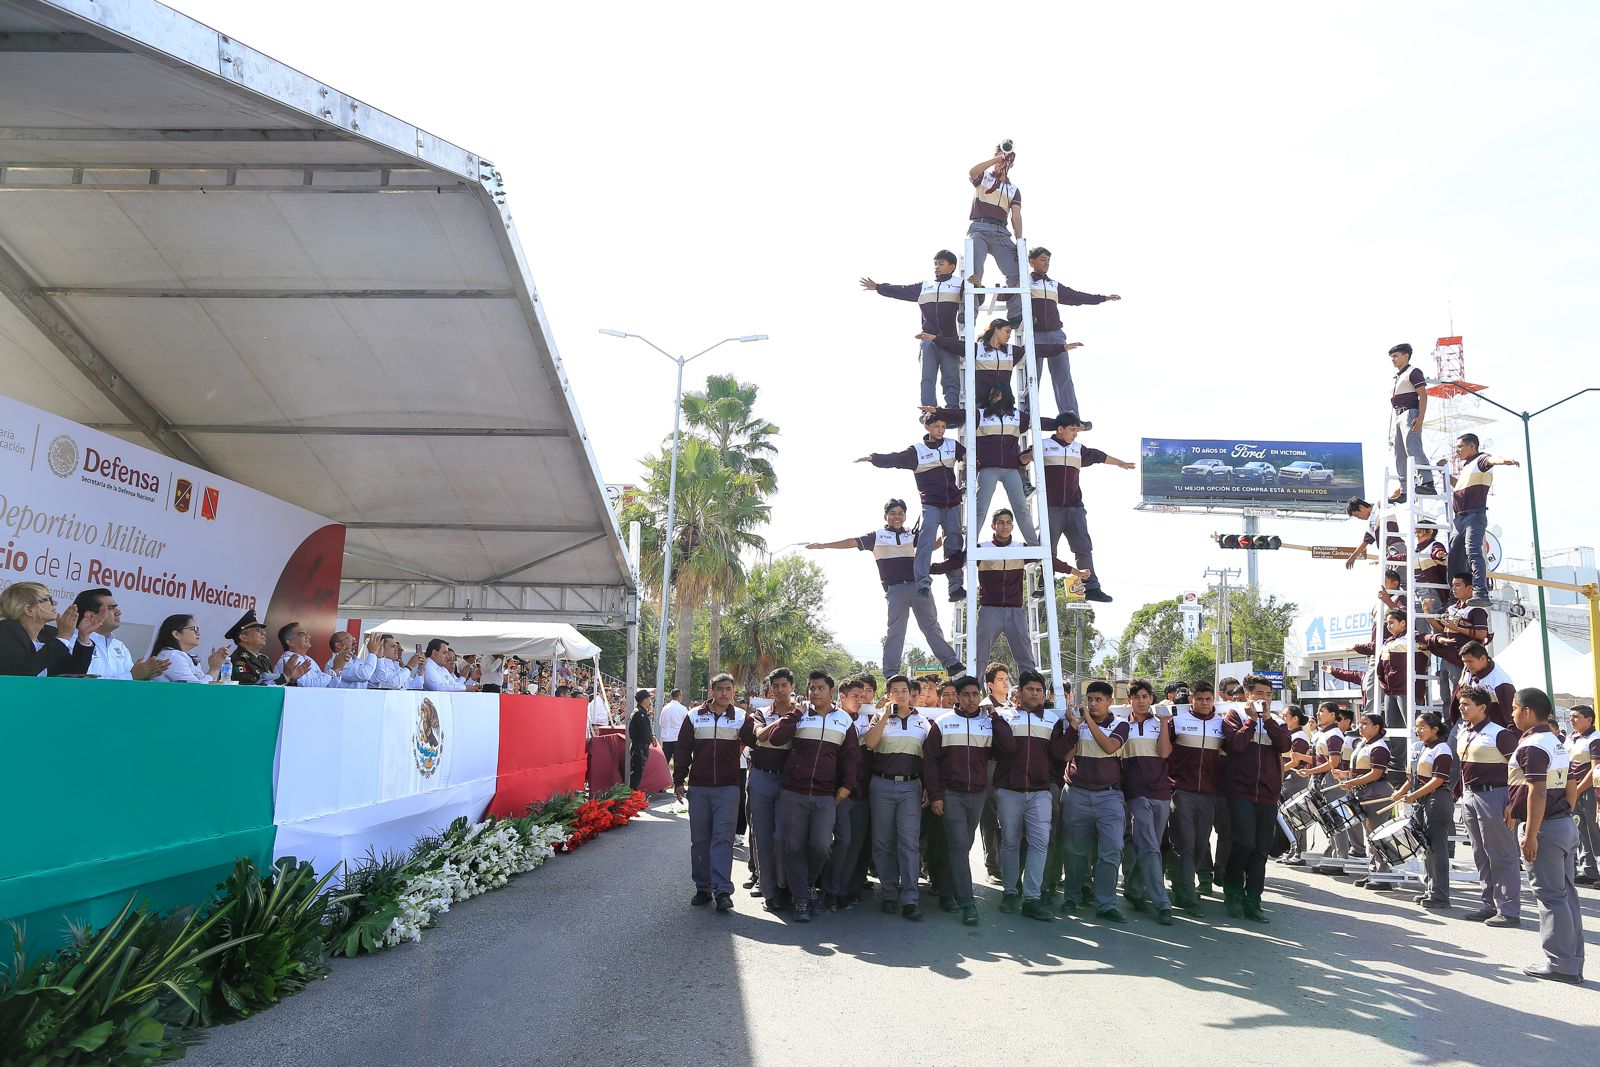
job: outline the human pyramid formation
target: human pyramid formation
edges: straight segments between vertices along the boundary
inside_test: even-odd
[[[883,527],[858,537],[807,544],[810,549],[856,549],[872,552],[887,599],[888,616],[882,663],[886,675],[899,671],[909,617],[914,617],[933,654],[952,678],[965,668],[941,629],[930,593],[934,573],[947,574],[950,601],[965,601],[963,491],[971,488],[965,447],[947,432],[965,424],[971,404],[963,404],[961,362],[965,349],[962,316],[967,285],[980,286],[987,261],[992,256],[1010,288],[1019,286],[1020,267],[1015,237],[1022,236],[1021,192],[1010,177],[1017,156],[1009,139],[996,146],[996,155],[973,166],[968,175],[974,189],[968,231],[974,252],[968,278],[957,277],[959,258],[948,249],[935,253],[931,281],[891,286],[863,277],[862,286],[890,298],[919,303],[922,439],[901,450],[859,457],[875,467],[912,470],[923,510],[918,526],[908,529],[906,503],[897,497],[885,503]],[[1003,486],[1011,507],[998,509],[990,523],[993,545],[1039,544],[1033,509],[1034,485],[1026,478],[1034,453],[1026,442],[1032,425],[1025,395],[1019,401],[1012,377],[1026,356],[1026,344],[1012,342],[1019,330],[1032,331],[1039,381],[1049,369],[1058,415],[1039,422],[1051,435],[1044,441],[1045,494],[1054,570],[1081,577],[1088,601],[1110,602],[1095,570],[1080,478],[1081,468],[1102,463],[1133,470],[1134,464],[1077,442],[1078,435],[1093,428],[1083,417],[1072,377],[1069,352],[1082,346],[1067,339],[1059,307],[1121,300],[1120,296],[1082,293],[1050,278],[1051,251],[1041,246],[1029,252],[1029,314],[1015,295],[1003,297],[1008,313],[984,325],[976,341],[976,516],[983,523],[997,488]],[[978,570],[978,615],[970,662],[985,663],[998,635],[1004,632],[1019,669],[1037,667],[1024,612],[1027,560],[982,560]],[[1056,555],[1063,534],[1074,557],[1070,566]],[[942,537],[945,558],[934,564],[933,551]]]

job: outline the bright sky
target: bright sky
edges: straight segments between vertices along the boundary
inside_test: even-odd
[[[1027,237],[1055,251],[1053,276],[1082,291],[1122,294],[1122,303],[1067,310],[1079,397],[1096,426],[1082,441],[1132,460],[1143,436],[1364,441],[1370,497],[1381,483],[1390,344],[1409,340],[1429,373],[1434,339],[1455,330],[1465,336],[1468,376],[1517,409],[1533,410],[1600,380],[1589,315],[1600,274],[1600,9],[1589,3],[1135,4],[1038,8],[985,29],[970,4],[757,6],[742,4],[481,5],[444,18],[437,3],[180,0],[177,7],[223,32],[496,162],[606,481],[626,482],[671,427],[672,364],[638,342],[599,336],[600,326],[644,334],[665,348],[691,353],[727,335],[769,333],[770,342],[727,346],[691,365],[697,373],[732,372],[761,386],[763,413],[783,427],[770,547],[860,534],[876,526],[885,497],[914,495],[909,474],[850,465],[856,455],[905,447],[917,436],[916,308],[860,291],[859,275],[900,283],[923,279],[936,249],[961,247],[971,194],[965,173],[1003,136],[1016,138]],[[1099,569],[1116,601],[1099,618],[1114,633],[1140,604],[1202,587],[1207,566],[1243,566],[1206,536],[1239,520],[1135,513],[1137,474],[1104,467],[1084,475]],[[1594,477],[1582,428],[1600,420],[1600,393],[1534,420],[1542,540],[1548,552],[1600,540]],[[831,582],[830,625],[858,656],[876,655],[884,604],[865,553],[816,553]],[[1263,589],[1299,601],[1365,597],[1377,576],[1283,551],[1262,559]],[[1513,468],[1500,471],[1489,515],[1512,558],[1532,556],[1526,484]],[[1358,526],[1262,520],[1288,541],[1354,543]],[[1517,422],[1480,429],[1487,450],[1525,459]]]

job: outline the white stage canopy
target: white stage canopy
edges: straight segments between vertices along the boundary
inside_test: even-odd
[[[363,621],[363,628],[369,632],[392,633],[403,647],[426,643],[433,638],[444,638],[459,654],[516,655],[538,660],[551,659],[585,660],[597,657],[601,649],[570,625],[550,623],[521,623],[482,621],[458,621],[397,618],[370,625]]]
[[[1569,644],[1555,633],[1551,633],[1549,643],[1551,676],[1556,693],[1592,699],[1595,695],[1592,657]],[[1545,660],[1539,629],[1536,624],[1527,626],[1505,649],[1493,657],[1496,663],[1504,669],[1518,688],[1529,687],[1543,688],[1545,681]]]
[[[0,0],[0,388],[9,396],[241,482],[347,525],[339,615],[370,618],[390,614],[561,621],[621,628],[637,619],[636,586],[592,451],[492,163],[151,0]],[[470,65],[425,76],[471,78]]]

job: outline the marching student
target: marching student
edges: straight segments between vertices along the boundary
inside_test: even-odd
[[[1024,541],[1035,545],[1038,540],[1024,490],[1023,469],[1031,464],[1032,455],[1021,448],[1021,436],[1029,429],[1030,417],[1026,405],[1019,409],[1009,390],[991,386],[977,412],[976,441],[976,469],[978,473],[977,519],[980,525],[987,520],[989,507],[997,487],[1003,485]],[[924,412],[941,414],[950,428],[964,426],[968,411],[963,408],[949,409],[924,407]]]
[[[879,468],[912,470],[922,509],[915,541],[913,577],[921,591],[931,584],[932,552],[942,533],[946,560],[964,547],[962,520],[962,490],[956,474],[957,465],[965,461],[966,450],[963,444],[946,433],[947,423],[936,409],[922,416],[921,420],[926,432],[922,440],[898,452],[868,454],[855,462],[868,462]],[[962,570],[948,570],[949,599],[953,602],[965,599]]]
[[[1522,733],[1509,768],[1510,797],[1506,818],[1508,826],[1522,823],[1521,850],[1539,909],[1541,945],[1547,961],[1522,969],[1530,977],[1581,985],[1585,952],[1581,906],[1575,887],[1574,861],[1577,833],[1571,814],[1568,784],[1569,763],[1566,751],[1554,734],[1554,711],[1548,695],[1537,687],[1518,690],[1513,709],[1513,723]]]
[[[1068,749],[1062,717],[1045,705],[1045,680],[1035,669],[1024,669],[1019,673],[1018,706],[993,708],[998,719],[1003,719],[1009,730],[995,729],[995,790],[1001,836],[1001,866],[1004,892],[999,910],[1011,914],[1019,910],[1019,883],[1022,916],[1047,922],[1055,918],[1040,901],[1048,840],[1051,834],[1051,795],[1052,761],[1065,760]],[[1021,851],[1025,839],[1027,848],[1025,862]]]
[[[904,500],[892,498],[884,506],[884,527],[858,537],[823,543],[812,542],[804,546],[810,550],[835,549],[855,549],[872,552],[886,596],[888,609],[888,626],[881,663],[886,674],[898,673],[900,667],[908,618],[914,616],[930,650],[952,677],[965,669],[942,633],[935,608],[925,587],[919,589],[915,578],[916,538],[913,532],[905,529],[906,507]]]
[[[739,804],[739,764],[743,746],[739,738],[748,714],[733,703],[735,686],[732,676],[723,672],[710,679],[710,700],[685,717],[674,751],[674,796],[683,802],[687,787],[691,840],[691,867],[696,889],[691,905],[704,905],[715,900],[717,912],[733,910],[731,875],[735,826]]]
[[[1224,883],[1227,915],[1262,923],[1269,921],[1262,908],[1266,863],[1276,825],[1282,789],[1282,757],[1291,747],[1286,726],[1271,713],[1272,685],[1265,677],[1252,674],[1243,679],[1245,702],[1241,709],[1230,709],[1224,717],[1224,793],[1230,813],[1231,844]]]
[[[1312,739],[1313,758],[1316,762],[1295,772],[1298,776],[1310,779],[1312,788],[1322,791],[1333,785],[1333,772],[1341,769],[1346,738],[1338,723],[1339,703],[1333,699],[1320,702],[1317,711],[1317,727]],[[1332,835],[1323,852],[1323,856],[1344,859],[1351,855],[1349,835],[1344,830]],[[1311,868],[1314,874],[1341,874],[1344,866],[1335,864],[1317,864]]]
[[[997,637],[1004,632],[1019,670],[1035,670],[1036,662],[1024,608],[1026,569],[1031,561],[1023,559],[980,559],[978,566],[978,605],[975,642],[971,650],[975,661],[986,660]],[[995,512],[991,521],[992,539],[979,546],[1004,548],[1012,544],[1013,512],[1002,507]],[[934,569],[959,568],[965,563],[965,551],[956,551]]]
[[[1071,373],[1069,351],[1081,347],[1081,342],[1067,342],[1059,305],[1093,305],[1122,299],[1117,294],[1099,295],[1080,293],[1048,277],[1052,254],[1048,248],[1040,247],[1029,252],[1030,280],[1030,303],[1036,355],[1040,363],[1038,380],[1042,385],[1044,365],[1049,368],[1057,409],[1063,411],[1081,411]]]
[[[794,676],[788,668],[780,667],[769,673],[766,683],[772,702],[766,708],[750,710],[740,734],[741,743],[749,750],[748,803],[751,846],[757,861],[757,892],[762,896],[764,910],[776,912],[787,906],[789,895],[785,876],[779,815],[781,784],[792,744],[777,745],[769,739],[779,719],[793,710]]]
[[[1119,754],[1131,731],[1128,722],[1115,720],[1111,711],[1113,689],[1109,683],[1099,680],[1088,683],[1084,708],[1067,712],[1064,746],[1069,759],[1059,832],[1064,839],[1066,866],[1061,912],[1076,911],[1079,901],[1078,889],[1090,879],[1090,857],[1094,854],[1092,887],[1096,914],[1105,921],[1124,924],[1126,918],[1115,905],[1116,881],[1124,844],[1126,814]]]
[[[867,735],[865,746],[872,751],[872,848],[882,896],[881,911],[891,914],[897,911],[911,921],[921,921],[918,881],[922,864],[920,853],[921,810],[926,797],[923,785],[923,749],[931,721],[911,704],[910,683],[906,675],[896,674],[885,682],[891,702],[879,713]]]
[[[1150,681],[1136,678],[1129,690],[1130,718],[1127,737],[1120,749],[1122,789],[1125,799],[1131,857],[1124,855],[1124,894],[1138,911],[1154,910],[1160,925],[1173,925],[1173,914],[1163,875],[1162,844],[1171,812],[1173,785],[1168,768],[1173,749],[1171,704],[1153,705],[1154,693]]]
[[[1307,713],[1299,706],[1290,705],[1284,708],[1285,723],[1291,738],[1290,749],[1285,754],[1284,768],[1286,775],[1281,798],[1286,801],[1311,786],[1308,779],[1296,772],[1314,765],[1314,733]],[[1295,828],[1289,853],[1279,861],[1287,866],[1305,866],[1304,854],[1306,835],[1304,828]]]
[[[1492,695],[1487,714],[1490,720],[1505,728],[1511,728],[1511,710],[1516,690],[1508,674],[1489,655],[1484,642],[1473,640],[1460,645],[1459,652],[1462,671],[1460,678],[1462,687],[1478,684]],[[1452,718],[1460,717],[1453,713]]]
[[[867,889],[868,873],[871,866],[870,783],[871,753],[862,743],[860,747],[857,780],[859,790],[853,794],[857,802],[852,809],[850,849],[844,866],[848,888],[840,907],[847,909],[863,899]],[[863,741],[878,709],[878,687],[876,677],[870,673],[864,672],[856,676],[860,689],[854,720],[858,741]]]
[[[1413,820],[1418,831],[1425,839],[1425,890],[1415,898],[1417,903],[1432,909],[1450,909],[1449,851],[1454,809],[1450,780],[1455,758],[1450,746],[1443,716],[1438,711],[1423,711],[1416,716],[1414,727],[1419,747],[1407,788],[1395,795],[1397,802],[1416,805]]]
[[[947,407],[959,405],[961,362],[964,351],[958,323],[965,283],[956,276],[958,257],[950,250],[939,250],[933,260],[934,278],[930,281],[900,285],[881,284],[866,276],[859,281],[863,288],[888,298],[919,302],[921,329],[916,338],[920,344],[921,374],[921,404],[936,404],[936,386],[942,385],[942,400]]]
[[[1385,778],[1393,757],[1387,743],[1383,712],[1367,711],[1360,718],[1359,733],[1353,747],[1348,769],[1335,771],[1334,775],[1342,789],[1347,790],[1357,802],[1368,841],[1372,831],[1385,820],[1387,808],[1383,803],[1393,795],[1394,790]],[[1369,848],[1370,873],[1386,873],[1391,869],[1378,850]],[[1353,882],[1357,886],[1385,892],[1391,887],[1386,883],[1364,878]]]
[[[1091,429],[1091,424],[1081,418],[1073,408],[1064,408],[1055,420],[1042,420],[1040,428],[1054,430],[1044,441],[1044,476],[1052,554],[1058,571],[1063,569],[1059,554],[1060,539],[1065,536],[1077,569],[1087,575],[1084,581],[1085,600],[1107,604],[1113,599],[1103,591],[1099,573],[1094,565],[1092,540],[1089,533],[1079,473],[1083,467],[1104,463],[1126,470],[1133,470],[1136,464],[1118,459],[1100,450],[1077,443],[1078,433]]]
[[[1415,639],[1411,633],[1407,612],[1401,609],[1390,609],[1385,614],[1385,639],[1381,647],[1365,642],[1351,646],[1358,654],[1375,659],[1379,692],[1383,699],[1382,709],[1389,725],[1403,726],[1406,720],[1407,703],[1405,695],[1408,656],[1415,676],[1413,697],[1417,706],[1426,703],[1427,687],[1428,656],[1415,646]]]
[[[868,833],[869,819],[865,813],[869,803],[869,791],[866,784],[870,768],[870,753],[865,746],[865,735],[873,719],[870,708],[862,705],[863,683],[858,676],[840,681],[837,699],[840,711],[850,716],[862,746],[856,776],[856,787],[849,796],[837,801],[833,842],[822,877],[823,909],[829,912],[847,910],[853,906],[850,897],[850,879],[857,857],[871,847]]]
[[[832,847],[837,803],[856,792],[861,754],[852,717],[834,705],[834,679],[822,670],[810,672],[807,705],[795,708],[778,720],[767,739],[773,743],[792,745],[783,777],[779,811],[785,848],[785,871],[794,900],[792,920],[803,923],[822,912],[815,888],[823,874]]]
[[[989,788],[980,821],[980,831],[987,875],[996,885],[1002,882],[1000,859],[1000,833],[997,804],[993,788],[995,765],[992,761],[989,770]],[[1003,663],[990,661],[984,669],[985,695],[979,705],[987,709],[997,709],[1010,706],[1012,702],[1009,670]]]
[[[1457,572],[1451,576],[1451,602],[1446,605],[1443,616],[1427,619],[1428,629],[1417,639],[1421,647],[1442,661],[1442,673],[1458,680],[1464,668],[1461,659],[1461,649],[1469,642],[1488,643],[1493,636],[1489,629],[1489,618],[1487,608],[1473,604],[1472,575],[1466,572]]]
[[[1487,528],[1487,499],[1492,483],[1494,466],[1518,466],[1518,460],[1488,456],[1479,451],[1479,438],[1473,433],[1465,433],[1456,438],[1455,453],[1459,468],[1452,486],[1452,517],[1455,535],[1450,546],[1448,562],[1451,573],[1469,573],[1474,592],[1469,602],[1475,607],[1488,608],[1488,572],[1483,549],[1484,534]]]
[[[1597,863],[1597,855],[1600,851],[1600,828],[1597,824],[1597,802],[1594,773],[1600,756],[1600,734],[1596,731],[1594,709],[1588,705],[1574,705],[1571,710],[1570,728],[1566,741],[1569,758],[1569,779],[1576,782],[1577,796],[1573,806],[1577,820],[1578,840],[1575,853],[1577,869],[1576,884],[1593,886],[1600,883],[1600,867]]]
[[[969,168],[969,177],[975,191],[969,215],[968,235],[973,241],[972,262],[968,264],[971,284],[981,287],[986,260],[992,256],[1005,277],[1005,287],[1017,288],[1020,279],[1018,253],[1014,238],[1022,238],[1021,192],[1009,178],[1016,159],[1015,151],[1006,151],[1004,142],[996,147],[996,155]],[[1003,299],[1008,309],[1007,317],[1018,324],[1022,321],[1022,309],[1016,297],[1008,294]],[[1006,231],[1008,219],[1011,225],[1011,232]]]
[[[970,853],[989,791],[996,736],[1010,731],[1009,723],[993,709],[981,708],[982,688],[977,678],[965,674],[954,681],[957,707],[938,715],[930,725],[923,747],[923,775],[933,814],[944,820],[951,889],[965,926],[977,926],[979,921],[972,884]]]
[[[1171,725],[1173,745],[1166,765],[1173,787],[1172,839],[1176,853],[1174,903],[1189,915],[1201,915],[1196,878],[1203,865],[1208,876],[1213,872],[1209,845],[1222,778],[1222,721],[1215,708],[1215,694],[1211,682],[1200,680],[1191,687],[1191,703],[1175,707]]]
[[[1402,343],[1391,348],[1388,353],[1395,371],[1390,397],[1391,409],[1390,435],[1394,458],[1393,471],[1399,486],[1389,498],[1390,504],[1405,501],[1409,485],[1407,466],[1408,455],[1421,469],[1431,464],[1422,446],[1421,432],[1425,419],[1428,398],[1426,379],[1421,370],[1410,365],[1412,346]],[[1416,478],[1418,495],[1433,495],[1437,492],[1431,470],[1420,469]]]
[[[1518,731],[1494,722],[1488,713],[1493,695],[1483,686],[1467,685],[1458,694],[1457,702],[1464,725],[1457,738],[1459,752],[1465,831],[1471,846],[1481,892],[1481,908],[1465,916],[1468,920],[1485,921],[1487,925],[1512,927],[1520,925],[1521,877],[1517,840],[1507,817],[1509,765],[1518,741]]]

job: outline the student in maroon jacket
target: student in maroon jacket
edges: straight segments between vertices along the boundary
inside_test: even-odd
[[[1083,715],[1067,711],[1065,745],[1071,758],[1067,773],[1067,788],[1063,796],[1059,833],[1063,836],[1066,859],[1065,889],[1061,912],[1074,911],[1079,903],[1078,889],[1088,880],[1093,855],[1093,891],[1096,914],[1107,922],[1124,923],[1127,919],[1115,906],[1116,881],[1125,839],[1126,805],[1122,789],[1121,750],[1129,735],[1129,724],[1115,719],[1111,713],[1112,688],[1109,683],[1097,680],[1088,684]]]
[[[961,363],[964,347],[959,333],[958,316],[962,306],[965,281],[955,276],[959,259],[953,251],[939,250],[933,259],[934,277],[931,281],[901,285],[880,284],[867,276],[859,280],[863,288],[889,298],[920,303],[921,328],[915,339],[919,340],[922,370],[920,403],[934,405],[936,383],[941,385],[945,406],[954,407],[959,403]]]
[[[794,900],[794,922],[806,922],[823,911],[815,888],[823,874],[832,848],[837,802],[856,793],[861,752],[852,717],[833,703],[835,681],[825,671],[811,671],[808,684],[809,705],[791,711],[770,727],[764,739],[774,745],[792,745],[783,776],[780,803],[781,836],[785,850],[785,871]]]
[[[674,753],[674,792],[683,801],[687,785],[690,821],[692,873],[697,890],[690,903],[701,906],[715,900],[719,913],[733,909],[731,874],[735,825],[739,805],[741,740],[740,735],[747,714],[733,703],[735,687],[732,676],[725,673],[711,678],[711,700],[686,716]]]
[[[1488,720],[1504,728],[1512,728],[1511,711],[1514,701],[1516,689],[1508,674],[1490,656],[1484,643],[1475,640],[1466,642],[1459,650],[1463,672],[1456,692],[1471,686],[1481,686],[1493,696],[1488,708]],[[1461,714],[1453,695],[1452,702],[1452,719],[1459,719]]]
[[[1001,834],[1001,861],[1004,892],[1000,907],[1001,912],[1017,912],[1021,886],[1021,914],[1038,921],[1052,921],[1054,917],[1040,900],[1048,843],[1051,835],[1052,795],[1050,789],[1056,765],[1066,759],[1067,751],[1063,719],[1045,704],[1046,687],[1043,676],[1030,668],[1019,673],[1016,707],[995,707],[995,713],[1006,721],[1009,730],[996,733],[997,755],[994,782]]]
[[[930,587],[933,549],[942,532],[945,558],[949,559],[964,548],[961,511],[962,493],[956,474],[957,464],[965,462],[966,450],[963,444],[946,434],[947,425],[944,417],[936,410],[921,417],[926,433],[921,441],[898,452],[867,454],[855,462],[869,462],[879,468],[913,470],[922,510],[913,565],[913,577],[919,591]],[[949,598],[954,603],[966,598],[961,569],[950,569],[948,573]]]
[[[1414,727],[1420,749],[1408,789],[1397,794],[1396,801],[1417,805],[1412,821],[1425,839],[1425,891],[1416,897],[1416,902],[1430,908],[1450,909],[1449,847],[1454,827],[1454,804],[1450,783],[1456,757],[1450,745],[1444,717],[1438,711],[1423,711],[1416,716]]]
[[[1124,855],[1124,896],[1140,911],[1154,910],[1160,925],[1174,925],[1173,912],[1163,877],[1162,844],[1171,812],[1173,785],[1167,769],[1172,752],[1172,704],[1155,705],[1152,683],[1139,678],[1130,684],[1128,735],[1119,754],[1122,762],[1122,787],[1128,811],[1129,832]]]
[[[1257,922],[1268,922],[1261,905],[1267,859],[1277,821],[1277,807],[1281,798],[1283,754],[1289,751],[1291,741],[1285,724],[1271,713],[1272,685],[1265,677],[1253,674],[1244,678],[1245,708],[1229,710],[1224,717],[1224,790],[1230,813],[1232,840],[1224,886],[1227,912],[1231,918],[1243,916]]]
[[[974,676],[964,675],[955,680],[957,707],[936,717],[922,748],[924,781],[934,815],[943,817],[948,850],[951,885],[965,926],[977,926],[979,921],[972,885],[970,853],[989,791],[989,774],[997,737],[1011,738],[1009,724],[991,708],[982,709],[983,688]]]

